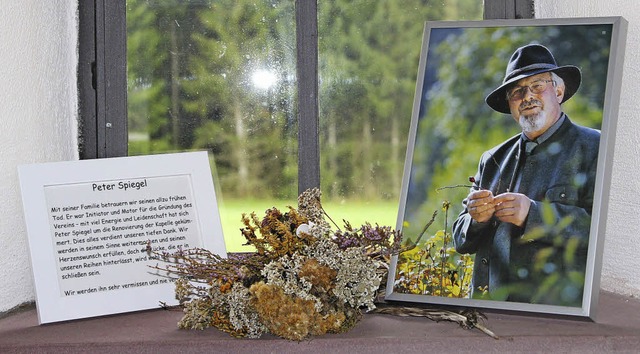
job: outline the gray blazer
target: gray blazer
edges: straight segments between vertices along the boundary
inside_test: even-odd
[[[584,274],[593,200],[600,135],[600,131],[573,124],[567,117],[557,131],[538,146],[527,157],[522,148],[521,135],[517,135],[483,154],[475,178],[478,188],[491,190],[496,195],[506,192],[509,187],[518,186],[510,191],[527,195],[532,201],[528,217],[523,227],[501,222],[495,218],[485,223],[478,223],[471,218],[466,207],[466,200],[462,201],[464,208],[453,225],[453,235],[456,248],[459,253],[475,254],[472,297],[521,302],[531,302],[580,307],[583,288],[559,289],[534,297],[551,274],[568,274],[572,271]],[[574,256],[568,256],[564,249],[569,244]]]

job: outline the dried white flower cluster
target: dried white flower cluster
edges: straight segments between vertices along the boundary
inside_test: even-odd
[[[307,258],[297,253],[289,257],[288,255],[281,257],[277,260],[272,261],[264,267],[261,274],[265,279],[265,283],[280,287],[288,295],[294,295],[302,299],[314,301],[316,308],[319,312],[322,308],[322,301],[310,293],[312,285],[307,279],[299,276],[302,267]]]
[[[209,327],[211,306],[210,302],[205,299],[194,299],[183,304],[183,311],[185,315],[178,323],[178,328],[186,328],[202,330]]]
[[[375,309],[374,300],[376,292],[380,285],[381,277],[376,270],[380,265],[365,254],[361,248],[355,247],[343,251],[328,236],[331,231],[331,225],[324,219],[325,214],[320,203],[321,191],[315,188],[306,191],[299,196],[299,211],[309,219],[312,224],[309,230],[312,236],[319,238],[312,247],[306,247],[303,252],[310,258],[315,258],[321,263],[337,271],[336,284],[332,291],[338,298],[354,308],[366,306],[368,311]]]
[[[322,237],[317,240],[313,247],[307,247],[302,250],[308,257],[317,259],[321,263],[331,268],[336,270],[341,267],[341,260],[343,260],[339,256],[342,252],[334,242],[330,238],[326,237]]]
[[[249,306],[249,300],[250,296],[249,289],[239,283],[234,283],[230,291],[226,297],[228,301],[229,309],[229,319],[235,330],[246,330],[246,336],[250,338],[259,338],[262,334],[267,332],[268,330],[261,322],[258,314],[253,307]]]
[[[333,291],[336,296],[354,308],[358,308],[362,306],[366,306],[368,312],[376,308],[373,301],[377,290],[380,286],[381,278],[376,271],[378,267],[377,262],[367,256],[358,248],[351,248],[339,253],[341,265],[338,269],[338,273],[336,277],[336,285]]]
[[[314,301],[316,310],[322,312],[323,304],[321,299],[311,293],[313,284],[305,278],[300,276],[303,265],[310,259],[314,259],[323,265],[336,271],[335,283],[331,291],[338,299],[354,308],[366,306],[368,310],[375,309],[374,298],[381,281],[381,277],[376,271],[379,265],[365,254],[360,248],[351,248],[347,250],[341,250],[327,236],[319,239],[311,246],[305,247],[300,253],[296,253],[292,257],[284,256],[267,264],[262,271],[262,276],[266,279],[265,283],[277,286],[283,289],[286,295],[294,295],[302,299]]]
[[[309,231],[311,235],[319,237],[328,235],[331,231],[331,225],[326,221],[324,211],[321,204],[321,191],[317,188],[311,188],[313,189],[308,189],[298,196],[298,212],[309,219]]]

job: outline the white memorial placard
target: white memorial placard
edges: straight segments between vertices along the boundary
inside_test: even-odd
[[[159,261],[149,259],[146,250],[148,245],[159,251],[174,252],[181,248],[203,247],[222,256],[227,256],[207,152],[195,152],[36,164],[19,166],[19,173],[36,293],[39,323],[45,323],[155,308],[162,302],[171,305],[176,304],[173,282],[168,278],[157,275],[151,267]]]

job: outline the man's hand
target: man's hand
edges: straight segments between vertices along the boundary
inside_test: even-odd
[[[517,226],[522,227],[526,221],[531,204],[531,200],[525,195],[517,193],[504,193],[494,197],[495,209],[495,216],[501,221],[511,223]]]
[[[495,206],[494,197],[491,191],[486,190],[471,191],[467,197],[467,209],[471,217],[478,222],[486,222],[490,220],[496,210]]]

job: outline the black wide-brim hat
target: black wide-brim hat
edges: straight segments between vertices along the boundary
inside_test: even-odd
[[[507,66],[505,75],[502,85],[489,94],[484,101],[493,109],[501,113],[510,114],[510,110],[506,95],[506,91],[514,83],[524,78],[538,74],[548,72],[554,72],[564,80],[565,86],[565,91],[562,103],[566,101],[573,96],[580,86],[581,80],[581,72],[579,68],[572,65],[558,66],[556,61],[549,49],[541,45],[535,44],[531,44],[518,48],[512,55]]]

